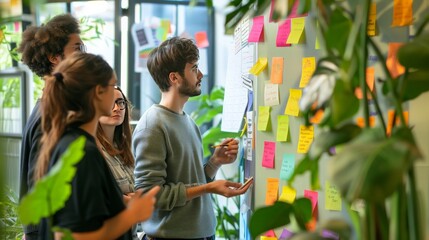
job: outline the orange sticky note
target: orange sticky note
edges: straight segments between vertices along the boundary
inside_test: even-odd
[[[388,55],[386,61],[387,68],[388,68],[393,78],[395,78],[404,73],[405,72],[405,68],[400,64],[396,56],[398,48],[403,44],[401,43],[389,43],[388,46]]]
[[[307,153],[309,149],[314,138],[314,126],[310,126],[300,125],[299,137],[297,149],[297,153],[303,153],[301,154]]]
[[[320,109],[319,109],[310,120],[310,123],[317,124],[319,124],[321,121],[324,115],[324,110]]]
[[[268,168],[274,168],[274,164],[276,147],[276,143],[274,142],[269,141],[265,141],[264,144],[263,156],[262,161],[262,166]]]
[[[267,186],[265,204],[267,205],[271,205],[276,201],[277,201],[278,196],[279,180],[278,178],[267,178]]]
[[[253,18],[253,24],[250,33],[249,32],[248,42],[263,42],[264,40],[264,32],[263,34],[264,26],[264,16],[258,16]]]
[[[393,126],[392,126],[393,124],[394,112],[395,114],[394,110],[389,110],[388,112],[388,116],[386,130],[387,135],[390,136]],[[408,125],[409,113],[408,111],[404,111],[403,113],[405,120],[406,124]],[[399,125],[400,123],[400,118],[396,116],[395,125]]]
[[[204,31],[200,31],[202,32],[196,32],[195,35],[196,44],[198,48],[205,48],[209,46],[209,42],[208,40],[207,33]]]
[[[393,7],[392,26],[407,26],[412,24],[413,20],[413,8],[412,10],[413,1],[411,0],[394,0],[393,3],[394,1]]]
[[[366,70],[366,82],[371,92],[372,90],[373,92],[375,79],[374,73],[375,71],[374,67],[368,67]],[[363,95],[361,88],[356,88],[355,90],[355,94],[358,99],[362,99]],[[367,93],[367,98],[370,99],[371,99],[371,97],[370,93]]]
[[[300,89],[290,89],[289,93],[290,92],[287,104],[285,110],[285,114],[293,116],[298,116],[299,114],[299,102],[301,98],[302,94],[302,90]]]
[[[359,127],[364,128],[365,126],[365,121],[363,117],[359,117],[356,119],[356,123]],[[369,116],[369,123],[370,127],[374,127],[375,125],[375,120],[376,120],[375,116]]]
[[[306,58],[302,58],[302,72],[299,87],[302,88],[306,86],[311,78],[316,68],[316,64],[315,57],[304,57]]]
[[[284,61],[283,57],[273,57],[272,60],[271,80],[271,83],[277,84],[281,84],[282,83],[283,75],[283,65]]]
[[[367,32],[368,36],[375,36],[376,34],[376,13],[377,15],[376,7],[376,3],[374,2],[372,2],[370,6],[370,8],[368,17]]]

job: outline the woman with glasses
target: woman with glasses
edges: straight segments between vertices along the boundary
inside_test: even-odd
[[[114,103],[110,116],[102,116],[99,120],[97,131],[97,143],[106,160],[113,175],[118,185],[122,192],[124,202],[127,203],[134,194],[134,178],[133,174],[134,168],[134,158],[131,149],[131,138],[130,115],[131,109],[127,99],[119,87],[115,87],[114,96]],[[137,239],[137,235],[134,227],[133,232],[133,239]]]

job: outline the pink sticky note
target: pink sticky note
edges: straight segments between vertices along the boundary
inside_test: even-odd
[[[287,44],[286,42],[289,36],[291,29],[291,21],[290,19],[286,19],[283,23],[279,24],[276,40],[276,46],[279,47],[286,47],[291,46],[291,44]]]
[[[262,166],[268,168],[274,168],[274,164],[275,152],[276,147],[275,142],[265,141],[264,144],[264,149],[262,162]]]
[[[315,209],[317,205],[318,199],[318,193],[317,191],[305,190],[304,191],[304,197],[308,198],[309,199],[310,199],[312,206],[312,211],[314,212]]]
[[[274,231],[275,230],[271,230],[267,231],[264,235],[264,236],[271,237],[276,237],[276,235]]]
[[[264,40],[264,36],[263,32],[264,28],[264,16],[258,16],[253,18],[253,23],[252,28],[249,34],[248,41],[249,42],[263,42]]]

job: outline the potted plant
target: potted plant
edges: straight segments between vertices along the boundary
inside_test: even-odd
[[[415,170],[415,161],[421,157],[412,129],[408,124],[404,113],[403,104],[429,90],[429,33],[424,31],[429,17],[420,23],[413,39],[399,48],[397,55],[399,61],[405,68],[404,72],[398,76],[392,75],[386,63],[386,58],[375,41],[368,36],[367,30],[370,7],[373,1],[300,0],[297,13],[307,13],[318,25],[318,39],[324,54],[319,60],[315,71],[300,100],[300,107],[306,122],[319,111],[323,111],[324,115],[319,127],[320,133],[315,139],[309,151],[296,167],[293,175],[287,184],[292,185],[296,176],[310,172],[312,189],[319,189],[319,159],[329,154],[332,148],[342,149],[331,157],[328,171],[332,182],[338,187],[343,198],[348,206],[357,200],[364,200],[364,215],[350,211],[354,231],[357,239],[423,239],[423,230],[417,197]],[[282,226],[291,222],[290,216],[298,220],[301,231],[305,232],[308,219],[308,203],[296,204],[299,199],[293,204],[277,202],[273,205],[256,210],[250,222],[250,231],[254,238],[268,230]],[[296,0],[289,0],[287,8],[284,1],[250,0],[248,1],[230,1],[228,5],[232,9],[226,17],[225,23],[226,29],[233,29],[244,15],[256,16],[264,13],[272,1],[274,6],[273,19],[285,19]],[[377,56],[384,76],[381,80],[382,94],[377,94],[371,90],[366,81],[369,51]],[[388,121],[380,106],[388,104],[393,110],[393,118]],[[370,126],[370,105],[374,108],[375,115],[380,125]],[[364,128],[358,127],[353,118],[360,114],[364,120]],[[320,235],[305,233],[305,239],[318,239]],[[355,94],[358,88],[362,93],[362,98],[358,99]],[[334,226],[326,225],[324,227],[339,232]]]

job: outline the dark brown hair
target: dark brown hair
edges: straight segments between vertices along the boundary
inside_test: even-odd
[[[79,126],[94,119],[96,111],[93,101],[94,95],[94,88],[98,85],[107,86],[114,75],[113,69],[108,64],[102,57],[96,55],[85,53],[75,52],[73,55],[62,61],[55,69],[53,75],[48,75],[44,77],[46,82],[41,103],[42,133],[43,132],[40,144],[41,148],[36,167],[35,174],[35,179],[37,180],[44,176],[48,169],[51,153],[68,126]]]
[[[151,51],[148,59],[147,66],[150,73],[152,77],[162,92],[168,91],[168,90],[171,85],[169,79],[169,74],[172,72],[178,72],[182,76],[184,76],[184,70],[187,63],[193,63],[199,60],[199,51],[197,47],[194,42],[190,39],[177,37],[174,37],[165,41],[159,46]]]
[[[130,104],[128,100],[120,88],[116,86],[115,90],[118,90],[121,94],[126,103],[124,118],[123,123],[115,127],[113,140],[117,147],[118,148],[113,147],[107,139],[99,121],[97,131],[97,138],[99,142],[104,148],[110,156],[120,155],[122,162],[126,165],[130,166],[134,166],[134,159],[133,155],[131,151],[131,139],[132,137],[131,133],[130,118],[131,108]]]
[[[33,72],[42,77],[51,73],[53,69],[53,64],[49,61],[49,57],[58,55],[63,56],[64,48],[69,41],[69,36],[72,34],[80,34],[79,24],[76,18],[75,18],[69,14],[64,14],[56,16],[46,23],[41,25],[40,27],[32,26],[28,27],[22,34],[22,40],[18,48],[18,52],[22,53],[22,62],[28,66]]]

